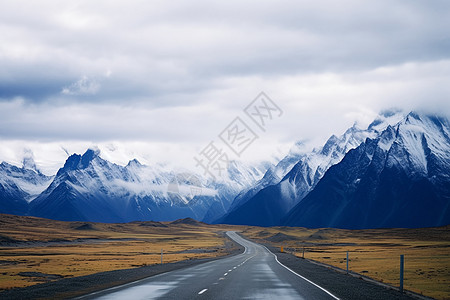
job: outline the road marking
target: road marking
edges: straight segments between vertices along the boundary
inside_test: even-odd
[[[229,270],[227,271],[230,272],[233,270],[231,269]]]
[[[238,267],[233,267],[233,269],[236,269]]]
[[[225,273],[224,276],[227,276],[228,274],[229,273]]]
[[[280,262],[279,261],[276,255],[269,250],[266,246],[262,245],[260,246],[262,246],[270,253],[274,256],[278,264],[279,264],[297,276],[301,278],[311,284],[320,289],[332,297],[337,300],[341,300],[340,299],[324,288],[315,283],[299,274],[294,271]]]
[[[246,259],[239,265],[237,266],[240,266],[247,262],[249,260],[256,256],[256,254],[252,256],[247,258],[248,259]]]
[[[201,290],[198,294],[200,295],[207,291],[209,289],[205,289]]]

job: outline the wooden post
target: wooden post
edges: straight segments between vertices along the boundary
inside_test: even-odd
[[[304,259],[305,251],[305,247],[303,246],[302,258]]]
[[[348,274],[349,271],[349,251],[347,251],[346,258],[346,270]]]
[[[399,288],[400,292],[403,292],[403,288],[404,274],[404,255],[400,255],[400,286]]]
[[[161,264],[163,264],[163,249],[161,249]]]

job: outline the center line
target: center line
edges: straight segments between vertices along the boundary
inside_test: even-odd
[[[225,273],[224,276],[227,276],[228,274],[229,273]]]
[[[206,289],[201,290],[198,294],[201,295],[202,294],[206,291],[208,290]]]

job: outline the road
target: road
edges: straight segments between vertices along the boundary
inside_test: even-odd
[[[94,293],[80,298],[84,299],[213,299],[339,299],[321,287],[294,272],[277,261],[276,256],[263,246],[244,239],[234,232],[226,232],[229,237],[246,248],[242,254],[213,261],[191,267],[157,275],[135,282]]]

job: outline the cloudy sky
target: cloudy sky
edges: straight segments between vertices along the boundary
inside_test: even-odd
[[[243,110],[262,90],[283,110],[282,116],[272,119],[265,132],[254,130],[259,137],[242,155],[243,160],[273,159],[282,156],[296,140],[303,140],[308,145],[320,145],[333,133],[339,134],[356,121],[362,126],[367,125],[380,110],[393,107],[409,110],[426,110],[450,115],[450,1],[208,1],[37,1],[3,0],[0,5],[0,159],[19,164],[23,156],[32,154],[40,167],[47,173],[55,172],[71,152],[83,152],[89,147],[98,146],[105,157],[122,164],[135,157],[148,164],[167,161],[175,165],[194,166],[193,157],[213,140],[220,146],[219,134],[237,115],[247,122]]]

